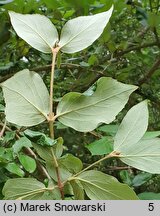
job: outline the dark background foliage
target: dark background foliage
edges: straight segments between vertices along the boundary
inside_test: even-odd
[[[20,0],[0,0],[0,82],[2,82],[10,77],[15,73],[25,68],[28,68],[39,73],[43,78],[49,88],[51,56],[46,54],[41,53],[32,48],[16,35],[9,21],[8,10],[12,10],[21,13],[28,13],[32,14],[37,13],[46,15],[56,26],[60,30],[66,21],[78,16],[85,15],[94,14],[108,10],[113,2],[114,6],[113,16],[102,35],[93,45],[83,51],[72,55],[62,54],[58,56],[57,66],[55,76],[54,97],[55,105],[65,93],[72,91],[84,92],[99,78],[103,76],[108,76],[114,78],[123,83],[138,85],[139,87],[137,91],[133,93],[126,107],[118,116],[114,123],[118,125],[129,108],[138,102],[148,98],[150,114],[149,130],[160,130],[160,30],[160,0],[87,0]],[[86,147],[86,145],[105,136],[112,140],[114,133],[103,131],[98,129],[89,133],[79,133],[56,122],[55,130],[56,137],[63,136],[64,140],[65,151],[72,153],[83,161],[85,166],[97,160],[101,156],[92,156]],[[96,168],[117,177],[119,181],[124,182],[134,187],[137,193],[140,193],[148,191],[157,193],[160,192],[159,176],[140,172],[125,165],[120,162],[111,160],[99,165]],[[15,142],[15,133],[20,129],[10,124],[11,131],[4,134],[5,142],[6,154],[10,161],[18,162],[13,159],[9,151],[10,147]],[[0,160],[0,180],[1,188],[7,178],[17,177],[17,172],[12,170],[5,169],[6,164]],[[4,100],[0,89],[0,126],[4,121]],[[43,124],[32,129],[48,133],[48,128],[47,124]],[[30,175],[25,172],[25,176]]]

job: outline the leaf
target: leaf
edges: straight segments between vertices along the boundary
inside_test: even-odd
[[[114,150],[120,152],[119,156],[120,160],[130,166],[132,166],[143,171],[151,173],[155,173],[160,174],[160,139],[158,138],[147,139],[143,139],[143,135],[144,135],[147,128],[148,122],[148,113],[147,104],[145,100],[137,105],[130,109],[130,110],[126,115],[123,120],[115,137],[114,148]]]
[[[142,138],[143,139],[148,139],[155,138],[159,136],[160,136],[160,131],[147,131]]]
[[[29,173],[33,173],[35,171],[36,167],[36,163],[34,159],[26,155],[19,155],[18,158],[20,162],[27,172],[28,170]]]
[[[108,139],[108,137],[104,137],[87,145],[84,146],[90,151],[92,155],[102,155],[111,153],[113,150],[113,145],[111,141],[111,140]]]
[[[147,192],[143,192],[143,193],[138,194],[139,199],[142,200],[160,200],[160,193]]]
[[[132,178],[133,178],[131,173],[129,172],[127,171],[129,170],[123,170],[119,172],[119,175],[123,183],[127,184],[128,186],[132,186]]]
[[[132,85],[128,85],[120,83],[113,79],[108,77],[109,78],[103,77],[98,80],[97,84],[97,88],[95,92],[91,96],[87,96],[80,93],[72,92],[65,95],[62,99],[58,105],[57,110],[57,116],[59,121],[63,124],[73,128],[78,131],[85,132],[91,131],[95,129],[99,124],[104,123],[108,124],[114,120],[116,115],[121,111],[127,102],[130,94],[138,88]]]
[[[25,173],[24,172],[17,164],[13,163],[8,163],[5,167],[8,171],[21,177],[23,177]]]
[[[160,174],[160,139],[158,138],[153,138],[155,139],[151,139],[143,140],[143,139],[136,143],[135,144],[126,146],[126,149],[123,149],[123,150],[119,156],[121,161],[127,164],[128,165],[136,168],[143,171],[155,174]]]
[[[33,131],[28,129],[24,131],[24,134],[29,138],[30,138],[31,141],[34,142],[39,145],[46,146],[54,146],[52,145],[56,144],[57,141],[52,139],[48,137],[43,133],[37,131]]]
[[[63,28],[61,34],[59,45],[61,47],[61,51],[65,53],[74,53],[82,50],[86,48],[92,44],[102,33],[110,18],[113,10],[113,6],[106,12],[105,12],[90,16],[82,16],[71,20],[66,23]]]
[[[36,151],[41,158],[47,161],[52,161],[53,158],[51,148],[53,147],[46,147],[39,145],[38,145],[35,143],[33,143],[33,146]]]
[[[0,112],[4,112],[5,107],[1,104],[0,105]]]
[[[35,143],[33,143],[33,146],[36,150],[39,156],[43,159],[50,162],[51,161],[53,160],[52,149],[54,153],[56,157],[56,158],[60,158],[61,154],[62,156],[63,150],[63,139],[60,137],[55,140],[56,142],[57,143],[53,145],[55,146],[50,147],[42,146]]]
[[[88,197],[92,200],[137,200],[138,198],[132,189],[130,188],[126,185],[118,182],[114,177],[110,176],[98,171],[96,171],[90,170],[92,171],[88,171],[84,172],[77,177],[75,178],[80,181]]]
[[[70,181],[70,183],[73,189],[74,195],[75,200],[84,200],[84,190],[81,184],[78,180],[74,180]]]
[[[110,124],[112,125],[104,125],[98,128],[97,127],[97,131],[103,132],[112,136],[115,136],[116,132],[117,133],[119,126],[120,125],[114,125]]]
[[[15,131],[8,131],[10,132],[5,132],[5,136],[3,141],[6,143],[7,143],[12,140],[14,140],[16,133]]]
[[[9,13],[11,20],[12,25],[14,29],[18,35],[20,37],[33,47],[38,50],[45,53],[50,53],[53,51],[51,50],[55,45],[55,44],[58,40],[58,33],[56,29],[50,20],[46,17],[42,15],[36,14],[29,15],[25,15],[13,12],[10,11]]]
[[[13,2],[13,0],[1,0],[0,3],[0,5],[7,4],[11,2]]]
[[[80,159],[76,157],[71,154],[67,154],[65,155],[58,160],[58,162],[66,167],[71,173],[75,174],[81,171],[83,167],[83,165]]]
[[[53,150],[55,154],[56,158],[60,158],[63,152],[63,139],[64,138],[60,137],[56,139],[57,142],[56,143],[53,147]]]
[[[65,181],[74,174],[75,174],[81,171],[83,166],[83,165],[80,159],[70,154],[66,154],[66,155],[62,157],[57,160],[58,161],[60,174],[61,181]],[[47,169],[50,176],[56,181],[57,181],[57,177],[56,170],[52,161],[47,161]]]
[[[132,182],[134,187],[137,187],[142,185],[147,182],[152,178],[152,174],[148,173],[141,173],[137,175],[136,175],[133,180]]]
[[[38,194],[42,196],[43,194],[46,190],[45,185],[33,178],[16,178],[14,179],[9,179],[5,184],[2,192],[5,197],[6,200],[24,199],[29,199],[29,196],[33,195]],[[36,198],[37,200],[37,197]]]
[[[16,154],[20,151],[22,151],[20,150],[24,147],[32,147],[32,143],[31,142],[28,138],[24,137],[21,137],[20,139],[16,141],[14,145],[12,146],[14,154],[15,153]]]
[[[16,124],[20,126],[31,126],[36,125],[42,122],[47,119],[47,115],[49,112],[49,96],[48,91],[43,81],[39,75],[26,69],[23,70],[15,74],[14,76],[3,83],[2,84],[3,91],[5,99],[6,105],[6,107],[5,112],[7,121]]]
[[[73,189],[70,183],[71,182],[66,182],[64,185],[63,191],[64,193],[65,198],[63,199],[68,200],[69,199],[74,200],[72,199],[74,195],[73,193]]]
[[[72,174],[64,165],[60,164],[59,165],[60,178],[62,182],[67,180],[68,178],[72,176]],[[57,175],[57,173],[54,165],[53,162],[49,161],[46,162],[46,167],[49,174],[54,180],[54,181],[58,182]]]
[[[2,151],[0,155],[2,158],[8,161],[13,161],[14,157],[13,156],[13,152],[12,148],[5,148],[3,149],[2,150]]]
[[[135,148],[135,146],[134,144],[138,142],[143,136],[148,126],[148,114],[147,101],[144,101],[140,103],[131,108],[126,115],[123,120],[119,127],[119,128],[114,140],[114,150],[119,152],[124,153],[126,152],[128,148]]]

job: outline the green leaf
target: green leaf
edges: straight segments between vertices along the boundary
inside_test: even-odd
[[[36,163],[34,159],[26,155],[19,155],[18,158],[20,162],[27,172],[32,173],[35,171],[36,167]]]
[[[36,150],[39,156],[43,159],[50,162],[51,161],[53,160],[52,149],[54,153],[56,157],[56,158],[60,158],[61,154],[62,156],[63,150],[63,139],[60,137],[54,141],[56,141],[56,145],[55,143],[54,146],[50,147],[45,147],[47,146],[44,147],[35,143],[33,143],[33,146]]]
[[[113,6],[106,12],[105,12],[90,16],[82,16],[71,20],[66,23],[63,28],[61,34],[59,45],[61,47],[61,51],[65,53],[74,53],[82,50],[86,48],[92,44],[102,33],[110,18],[113,10]]]
[[[5,166],[5,167],[8,171],[21,177],[23,177],[25,173],[24,172],[17,164],[13,163],[10,163]]]
[[[123,153],[128,152],[128,148],[132,148],[131,147],[135,149],[135,145],[143,136],[147,129],[148,125],[148,114],[147,101],[144,101],[140,103],[131,108],[126,115],[123,120],[119,127],[118,131],[115,137],[114,144],[114,150]],[[131,150],[130,153],[132,153]]]
[[[14,29],[18,35],[20,37],[33,47],[36,49],[45,53],[50,53],[53,51],[51,50],[55,45],[55,44],[58,40],[58,33],[56,29],[50,20],[46,17],[42,15],[36,14],[29,15],[25,15],[13,12],[9,12],[9,13],[11,20],[12,25]]]
[[[1,104],[0,105],[0,112],[4,112],[5,107]]]
[[[80,159],[76,157],[71,154],[67,154],[65,155],[58,160],[59,163],[68,169],[71,173],[75,174],[81,171],[83,167],[83,165]]]
[[[5,184],[2,192],[5,197],[6,200],[24,199],[30,199],[28,198],[32,195],[38,194],[40,196],[42,196],[46,190],[45,185],[35,179],[31,178],[16,178],[14,179],[9,179]],[[37,200],[37,197],[36,198]]]
[[[5,132],[5,136],[3,141],[6,143],[7,143],[12,140],[14,140],[16,133],[15,131],[8,131],[10,132]]]
[[[48,137],[44,134],[40,132],[34,131],[28,129],[24,131],[24,133],[27,137],[31,139],[31,141],[36,143],[37,144],[44,146],[53,146],[57,141],[52,139]]]
[[[108,137],[104,137],[99,140],[93,142],[87,145],[84,146],[90,151],[92,155],[102,155],[111,153],[113,150],[113,144],[111,140],[110,141]]]
[[[123,170],[119,172],[120,177],[123,183],[128,184],[126,185],[132,186],[132,178],[133,178],[131,173],[127,170]]]
[[[67,180],[68,178],[72,176],[72,174],[63,164],[59,164],[59,166],[60,178],[62,182]],[[54,180],[54,181],[58,182],[57,176],[57,172],[55,168],[55,164],[54,166],[53,162],[49,161],[46,162],[46,167],[49,174]]]
[[[143,193],[138,194],[139,199],[142,200],[160,200],[160,193],[147,192],[143,192]]]
[[[73,190],[73,189],[70,183],[71,182],[68,182],[64,184],[63,193],[64,191],[65,200],[71,199],[72,200],[73,195],[74,197]]]
[[[73,128],[78,131],[85,132],[91,131],[95,129],[99,124],[104,123],[109,123],[113,121],[115,117],[123,108],[127,102],[130,94],[138,88],[136,86],[123,84],[111,78],[102,77],[98,80],[97,85],[96,91],[90,96],[82,95],[84,94],[74,92],[66,94],[62,99],[58,105],[57,110],[57,116],[59,121],[63,124]]]
[[[138,198],[132,189],[130,188],[126,185],[118,182],[114,177],[110,176],[98,171],[96,171],[90,170],[92,171],[88,171],[84,172],[77,177],[75,178],[80,181],[88,197],[92,200],[137,200]]]
[[[152,174],[148,173],[141,173],[137,175],[136,175],[133,180],[132,183],[134,187],[137,187],[142,185],[147,182],[152,178]]]
[[[60,137],[56,139],[57,142],[56,143],[53,147],[54,155],[55,153],[56,158],[60,158],[63,152],[63,139],[64,138]]]
[[[72,180],[71,182],[70,180],[71,187],[72,185],[75,200],[84,200],[84,190],[80,182],[81,181],[76,180]]]
[[[47,119],[47,115],[49,112],[49,96],[48,91],[42,79],[37,73],[35,73],[25,69],[15,74],[14,76],[3,83],[2,84],[3,91],[5,99],[6,105],[6,107],[5,112],[7,121],[16,124],[20,126],[31,126],[36,125],[42,122]]]
[[[54,148],[52,147],[46,147],[39,145],[38,145],[35,143],[33,143],[33,146],[34,148],[37,152],[39,156],[43,159],[47,161],[52,161],[53,158],[51,148]]]
[[[159,136],[160,136],[160,131],[147,131],[142,138],[143,139],[150,139],[155,138]]]
[[[97,127],[97,131],[103,132],[109,135],[114,136],[115,136],[115,134],[117,133],[119,126],[120,125],[114,125],[110,124],[112,125],[104,125],[98,128]]]
[[[15,153],[16,154],[20,151],[22,151],[20,150],[24,147],[32,147],[32,143],[31,142],[28,138],[24,137],[21,137],[20,139],[16,141],[14,145],[12,146],[14,154]]]
[[[13,156],[13,152],[12,148],[3,148],[2,150],[1,148],[1,153],[0,154],[1,158],[2,158],[8,161],[13,161],[14,157]]]
[[[59,168],[60,172],[60,175],[61,181],[65,181],[74,174],[75,174],[81,171],[83,166],[83,165],[80,159],[70,154],[66,154],[66,155],[58,159]],[[57,181],[57,177],[56,170],[52,161],[54,160],[50,161],[47,161],[47,169],[51,177],[56,181]]]

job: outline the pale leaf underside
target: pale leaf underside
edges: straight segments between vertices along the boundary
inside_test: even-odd
[[[47,115],[49,112],[49,94],[47,89],[42,79],[37,73],[29,71],[30,70],[25,69],[25,70],[19,72],[11,78],[6,81],[2,83],[2,87],[6,104],[5,112],[7,121],[16,124],[20,126],[31,126],[36,125],[42,122],[47,119]]]
[[[84,172],[77,177],[75,178],[80,181],[88,197],[93,200],[134,200],[138,199],[136,195],[133,190],[126,185],[118,182],[114,177],[110,176],[98,171],[96,171],[90,170],[92,171],[88,171]]]
[[[74,53],[84,49],[91,45],[102,33],[110,18],[113,10],[113,7],[111,7],[110,10],[95,15],[78,17],[71,20],[66,23],[63,28],[61,34],[59,45],[61,47],[61,51],[65,53]]]
[[[19,36],[20,37],[33,47],[38,50],[45,53],[51,53],[53,48],[58,40],[58,33],[55,27],[49,19],[43,15],[35,14],[29,15],[31,14],[21,14],[10,11],[9,13],[11,20],[12,25],[14,29]]]
[[[136,90],[137,86],[123,84],[111,78],[102,77],[98,81],[96,90],[90,97],[80,93],[74,93],[76,92],[66,94],[62,99],[59,104],[57,108],[57,116],[59,121],[65,125],[73,128],[78,131],[85,132],[94,130],[99,124],[104,123],[109,123],[113,121],[118,113],[123,109],[128,100],[129,96],[132,92]]]
[[[125,150],[122,151],[120,155],[120,159],[125,163],[138,169],[151,173],[156,174],[160,174],[160,140],[159,138],[155,138],[153,139],[149,139],[147,140],[143,139],[138,142],[132,146],[128,145]]]

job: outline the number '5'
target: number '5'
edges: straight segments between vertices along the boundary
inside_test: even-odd
[[[154,209],[154,203],[149,203],[148,208],[149,211],[153,211]]]

